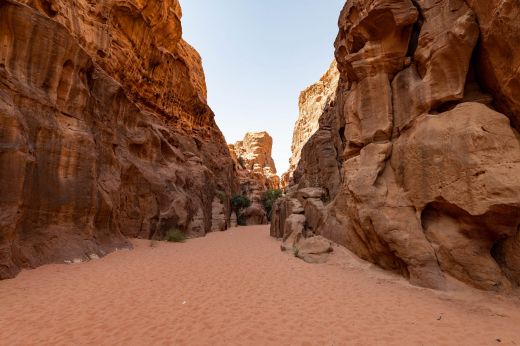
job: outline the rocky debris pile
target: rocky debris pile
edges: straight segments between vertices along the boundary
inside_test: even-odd
[[[306,188],[298,191],[294,197],[282,197],[274,204],[277,211],[273,216],[270,230],[271,236],[282,239],[282,243],[281,247],[282,251],[290,251],[296,256],[310,263],[320,263],[326,261],[329,253],[333,250],[330,241],[317,234],[318,228],[326,217],[324,204],[322,200],[325,194],[322,188]]]
[[[206,86],[200,58],[197,52],[182,39],[181,12],[178,0],[121,1],[57,0],[4,0],[0,6],[0,120],[0,279],[14,276],[21,268],[104,254],[116,248],[131,246],[126,237],[161,238],[171,229],[178,229],[190,236],[200,236],[212,230],[224,230],[229,220],[229,198],[238,188],[232,161],[225,141],[206,102]],[[218,190],[225,197],[216,199]]]
[[[235,164],[235,168],[239,181],[241,195],[246,196],[252,201],[251,205],[241,214],[244,219],[244,224],[249,225],[268,224],[268,216],[262,204],[262,198],[264,193],[269,190],[280,188],[280,179],[276,174],[276,169],[274,161],[272,158],[272,149],[273,141],[270,135],[266,132],[250,132],[245,134],[244,139],[228,146]]]
[[[515,1],[431,0],[351,0],[344,5],[339,21],[340,30],[335,45],[340,79],[335,101],[325,108],[319,120],[319,129],[305,144],[289,196],[276,205],[272,230],[273,236],[291,239],[286,227],[307,230],[347,247],[361,258],[403,275],[416,285],[441,289],[446,287],[447,274],[480,289],[506,291],[520,285],[520,150],[518,94],[520,90],[519,51],[515,45],[520,39],[520,3]],[[323,193],[318,203],[297,206],[298,190],[305,191],[310,187],[321,188]]]

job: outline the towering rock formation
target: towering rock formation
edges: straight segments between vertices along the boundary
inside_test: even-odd
[[[318,82],[301,92],[299,99],[299,116],[295,124],[293,135],[291,150],[292,154],[289,160],[290,165],[288,171],[282,175],[282,186],[287,186],[292,179],[301,157],[301,151],[310,138],[319,128],[319,120],[326,107],[330,107],[331,103],[335,101],[337,87],[339,80],[339,73],[335,59],[327,71]]]
[[[200,58],[196,51],[182,40],[181,12],[178,0],[71,1],[67,0],[2,0],[0,6],[0,180],[0,278],[13,277],[22,267],[33,267],[46,263],[102,255],[115,248],[130,246],[125,237],[161,237],[170,229],[177,228],[193,236],[203,235],[213,228],[223,228],[228,218],[229,198],[238,187],[234,176],[233,163],[223,137],[215,123],[213,114],[206,101],[206,87]]]
[[[299,240],[319,235],[342,244],[364,259],[408,277],[412,283],[426,287],[445,288],[446,274],[485,290],[506,290],[520,285],[520,146],[519,126],[520,58],[517,46],[520,36],[520,4],[516,1],[441,0],[350,0],[344,5],[339,22],[340,31],[335,44],[340,80],[335,103],[325,109],[319,121],[320,127],[304,147],[294,184],[300,191],[278,202],[271,230],[273,236],[284,237],[286,247],[298,247]]]
[[[268,223],[267,216],[262,205],[262,194],[270,189],[278,189],[280,186],[280,179],[276,174],[276,167],[271,155],[273,142],[272,137],[266,132],[250,132],[245,134],[244,139],[228,146],[235,163],[235,167],[239,180],[241,194],[250,197],[252,204],[244,213],[245,223],[249,225]]]

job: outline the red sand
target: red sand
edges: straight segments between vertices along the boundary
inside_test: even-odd
[[[239,228],[178,244],[160,243],[153,249],[148,241],[135,241],[135,251],[121,251],[99,260],[73,265],[51,265],[21,273],[16,279],[0,282],[0,345],[117,345],[413,345],[520,345],[520,302],[516,299],[464,288],[447,293],[413,287],[399,277],[383,272],[339,249],[328,264],[312,265],[281,252],[277,241],[269,237],[267,226]]]

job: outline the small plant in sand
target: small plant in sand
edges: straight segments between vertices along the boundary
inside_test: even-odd
[[[186,241],[186,237],[180,230],[176,229],[171,229],[166,235],[166,236],[165,240],[168,242],[179,242],[181,243]]]
[[[293,253],[294,257],[298,257],[299,253],[299,249],[295,247],[293,249]]]
[[[149,246],[153,248],[157,247],[158,243],[157,245],[157,240],[153,239],[151,239],[150,242]]]

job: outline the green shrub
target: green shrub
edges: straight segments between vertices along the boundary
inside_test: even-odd
[[[186,237],[180,230],[176,229],[171,229],[166,235],[166,236],[165,240],[169,242],[181,242],[181,243],[186,241]]]
[[[244,215],[242,213],[243,210],[247,208],[251,205],[251,201],[247,196],[241,195],[236,195],[232,197],[231,202],[231,207],[237,216],[237,224],[243,226],[247,223],[246,222]]]
[[[271,220],[272,210],[273,206],[277,199],[278,199],[283,195],[283,191],[279,189],[271,189],[267,191],[262,195],[262,203],[267,214],[269,220]]]
[[[242,195],[236,195],[232,197],[231,202],[231,206],[233,210],[237,215],[238,216],[239,215],[241,210],[248,208],[251,204],[251,200],[246,196]]]

